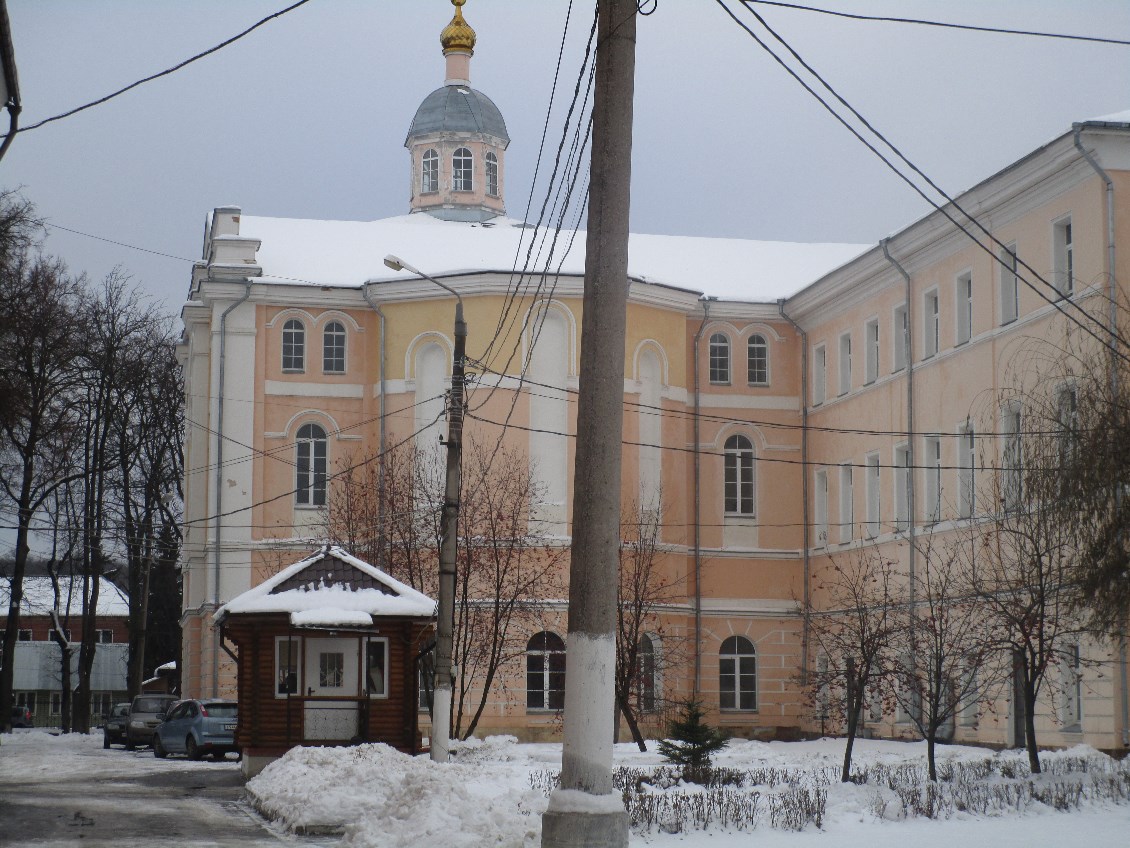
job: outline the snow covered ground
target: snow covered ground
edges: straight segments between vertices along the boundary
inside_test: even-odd
[[[518,744],[505,736],[460,745],[455,763],[438,767],[425,758],[410,758],[378,745],[331,749],[296,749],[247,784],[260,806],[290,826],[343,826],[342,844],[354,848],[436,845],[535,847],[540,843],[540,816],[548,803],[545,788],[560,765],[560,744]],[[761,805],[753,832],[718,825],[676,833],[634,830],[631,843],[666,848],[746,848],[754,837],[765,848],[808,848],[812,846],[850,846],[952,848],[956,844],[1000,848],[1074,844],[1125,845],[1130,831],[1130,804],[1085,799],[1080,807],[1064,813],[1031,799],[984,816],[956,811],[941,819],[902,816],[902,805],[894,793],[875,784],[845,785],[827,781],[842,758],[842,739],[796,743],[734,742],[716,758],[716,765],[759,775],[784,774],[827,789],[823,826],[792,832],[772,827]],[[100,735],[55,737],[38,730],[0,737],[0,771],[30,784],[80,779],[84,770],[94,782],[123,769],[148,774],[176,769],[239,768],[233,760],[221,765],[101,750]],[[1035,783],[1089,781],[1102,773],[1126,787],[1130,771],[1089,749],[1077,748],[1067,752],[1043,754],[1050,774]],[[873,770],[923,766],[925,758],[924,744],[860,740],[856,747],[856,765]],[[999,772],[1023,774],[1024,758],[1016,752],[997,754],[978,748],[947,746],[938,751],[941,771],[949,764],[993,764],[984,786],[1010,783]],[[616,745],[616,765],[650,770],[662,763],[657,753],[640,754],[632,744]],[[785,783],[734,788],[736,794],[758,792],[763,799],[782,796],[790,788]],[[1057,761],[1087,759],[1087,775],[1058,775]],[[644,788],[655,794],[696,793],[696,787]],[[1014,784],[1028,783],[1021,775]]]
[[[547,789],[561,761],[559,744],[518,744],[506,736],[459,745],[455,763],[440,766],[375,745],[348,749],[295,749],[248,784],[261,809],[297,828],[344,824],[343,844],[355,848],[441,844],[455,848],[488,845],[532,847],[540,844],[540,816],[547,804]],[[768,809],[798,783],[750,786],[732,790],[734,799],[757,792],[764,801],[750,823],[759,845],[774,848],[842,845],[903,846],[910,842],[918,848],[951,848],[955,842],[998,847],[1063,844],[1081,837],[1124,845],[1130,830],[1130,804],[1084,800],[1079,808],[1062,813],[1019,792],[1008,796],[1022,800],[980,816],[954,810],[939,820],[906,815],[897,793],[874,782],[861,785],[836,783],[843,750],[842,739],[797,743],[765,743],[736,740],[716,758],[715,765],[826,788],[826,806],[820,828],[810,825],[800,832],[777,829],[770,825]],[[1021,752],[995,753],[978,748],[947,746],[940,749],[939,773],[957,762],[993,770],[983,782],[1017,788],[1029,782]],[[751,830],[717,825],[670,834],[657,827],[633,829],[632,843],[689,848],[735,848],[750,845]],[[1050,772],[1058,772],[1053,761],[1087,761],[1088,774],[1050,774],[1033,781],[1036,788],[1088,781],[1103,773],[1117,785],[1124,800],[1130,789],[1130,769],[1088,748],[1077,748],[1068,752],[1044,754]],[[872,770],[925,767],[925,744],[859,740],[854,763]],[[615,749],[615,765],[651,769],[663,763],[657,753],[639,753],[633,744],[620,744]],[[700,787],[644,787],[647,793],[695,795]]]

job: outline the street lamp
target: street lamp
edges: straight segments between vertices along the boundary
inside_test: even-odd
[[[407,270],[451,293],[457,300],[454,325],[454,348],[450,403],[447,410],[448,428],[445,491],[441,523],[441,538],[439,562],[439,592],[431,739],[431,760],[445,763],[448,757],[453,678],[452,672],[453,632],[458,520],[461,482],[461,453],[464,406],[464,366],[467,330],[463,315],[463,301],[458,292],[393,255],[384,257],[384,264],[394,271]]]

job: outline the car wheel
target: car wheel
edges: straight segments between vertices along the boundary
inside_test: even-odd
[[[103,749],[108,749],[112,746],[108,735],[104,735],[103,744]]]
[[[157,758],[163,759],[168,756],[168,752],[164,747],[158,734],[155,734],[153,738],[153,743],[154,756]]]
[[[186,737],[185,746],[186,753],[189,759],[194,760],[201,760],[203,755],[193,736],[191,734]]]
[[[136,746],[132,739],[127,738],[124,744],[125,750],[133,751]]]

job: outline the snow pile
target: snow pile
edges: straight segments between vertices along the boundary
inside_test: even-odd
[[[1124,803],[1130,793],[1130,768],[1088,747],[1044,753],[1045,775],[1029,775],[1024,753],[952,745],[939,749],[939,783],[925,782],[925,743],[857,740],[852,783],[839,783],[844,740],[825,739],[790,744],[735,740],[715,758],[717,784],[708,788],[683,782],[677,770],[663,763],[652,743],[644,754],[628,743],[615,746],[615,783],[627,798],[634,839],[691,846],[745,846],[753,831],[764,845],[799,845],[798,840],[832,834],[838,839],[920,841],[922,829],[950,821],[985,826],[996,819],[1006,821],[1019,832],[1044,835],[1046,817],[1061,810],[1087,821],[1099,816],[1103,828],[1130,825],[1130,808]],[[570,793],[555,792],[561,753],[560,744],[518,744],[514,737],[501,736],[455,744],[453,763],[440,766],[423,757],[411,758],[379,744],[346,749],[295,749],[248,784],[260,809],[293,829],[337,826],[351,848],[439,844],[455,846],[535,846],[539,842],[541,817],[549,804],[575,809]],[[928,848],[952,848],[944,830],[936,830]]]
[[[539,845],[541,820],[547,801],[543,795],[492,774],[487,780],[482,768],[457,763],[437,764],[423,757],[412,758],[380,743],[347,748],[294,748],[250,781],[247,787],[262,812],[297,830],[344,826],[344,844],[356,848],[394,848],[434,844],[460,848],[487,845],[523,847]]]

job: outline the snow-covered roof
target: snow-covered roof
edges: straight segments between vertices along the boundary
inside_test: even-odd
[[[1084,123],[1130,123],[1130,109],[1118,112],[1090,119]]]
[[[292,625],[313,627],[344,626],[370,626],[374,617],[431,617],[435,610],[435,602],[423,594],[396,580],[377,568],[351,555],[338,546],[326,546],[314,554],[288,567],[262,583],[231,600],[216,612],[216,621],[221,623],[228,615],[246,613],[290,613]],[[345,572],[337,572],[341,579],[328,578],[326,567],[315,568],[330,559],[345,567]],[[320,572],[302,576],[307,570]]]
[[[22,582],[23,597],[21,603],[21,616],[49,616],[56,602],[50,576],[43,575],[26,575]],[[104,577],[99,579],[99,594],[96,614],[104,616],[129,616],[129,599],[120,588]],[[60,591],[59,614],[81,615],[83,582],[80,576],[60,577]],[[0,609],[6,614],[10,601],[10,579],[0,577]]]
[[[382,262],[390,253],[434,276],[495,271],[509,273],[517,261],[519,270],[536,230],[514,219],[500,217],[486,222],[445,221],[420,213],[370,221],[336,221],[240,216],[240,236],[261,240],[257,258],[265,282],[356,287],[367,281],[411,280],[415,274],[391,271]],[[629,244],[629,276],[644,281],[738,301],[771,302],[796,291],[868,249],[871,245],[829,243],[819,244],[679,236],[631,234]],[[550,271],[579,276],[584,272],[586,232],[564,230],[557,236],[555,254],[549,262]],[[539,229],[533,253],[537,256],[546,233]],[[545,268],[549,240],[545,241],[540,268]]]

